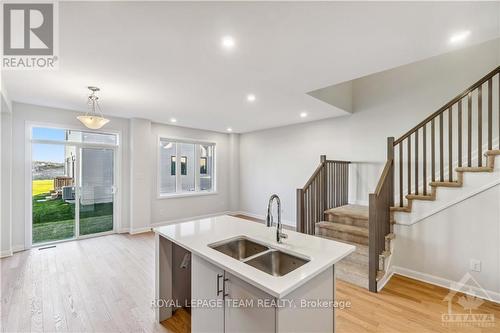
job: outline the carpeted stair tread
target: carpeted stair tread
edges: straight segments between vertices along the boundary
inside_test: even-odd
[[[337,223],[334,223],[326,221],[323,221],[318,223],[322,226],[321,227],[336,231],[364,237],[368,237],[369,233],[368,229],[360,227],[349,225]]]
[[[363,219],[368,220],[369,216],[369,210],[368,206],[349,204],[350,205],[346,205],[330,209],[325,211],[325,214],[331,214],[339,216],[347,216],[352,218]]]
[[[359,286],[364,288],[368,288],[368,265],[361,265],[350,262],[346,260],[343,260],[335,264],[335,270],[336,278],[340,279],[347,282],[352,283]]]

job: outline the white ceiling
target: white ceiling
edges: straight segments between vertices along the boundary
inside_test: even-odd
[[[58,71],[3,71],[6,87],[11,100],[75,110],[85,110],[88,84],[101,87],[101,104],[105,114],[124,117],[139,117],[167,123],[172,116],[178,119],[177,125],[219,131],[232,127],[235,132],[244,132],[348,114],[342,110],[309,96],[307,92],[450,51],[455,48],[479,43],[500,36],[500,3],[456,2],[355,3],[247,2],[191,3],[153,2],[61,2],[59,7],[60,19],[60,62]],[[470,30],[471,34],[464,44],[454,47],[448,42],[451,35],[462,30]],[[236,48],[230,52],[220,47],[220,40],[225,34],[236,38]],[[250,105],[246,100],[247,93],[254,93],[258,99]],[[302,120],[298,114],[306,110],[310,116]]]

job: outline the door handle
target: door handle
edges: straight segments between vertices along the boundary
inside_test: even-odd
[[[216,286],[217,296],[219,296],[221,292],[222,294],[224,291],[224,286],[223,289],[220,289],[220,278],[223,278],[223,275],[221,274],[217,274],[217,288]]]
[[[230,294],[226,293],[226,282],[230,280],[228,278],[224,278],[223,281],[223,297],[228,297],[229,295]]]

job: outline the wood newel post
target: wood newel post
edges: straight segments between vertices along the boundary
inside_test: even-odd
[[[395,138],[393,137],[388,137],[387,140],[387,159],[388,161],[392,161],[391,166],[389,178],[390,186],[389,184],[390,190],[390,194],[389,192],[390,198],[390,206],[393,207],[394,205],[394,146]]]
[[[299,188],[296,192],[296,227],[298,232],[304,233],[305,228],[304,227],[304,213],[303,215],[304,209],[303,189]]]
[[[378,234],[377,215],[377,200],[376,195],[372,193],[373,194],[369,194],[369,248],[369,290],[372,292],[377,292],[377,282],[376,280],[378,264],[378,249],[377,238]]]
[[[320,198],[317,198],[322,201],[322,205],[321,220],[325,220],[325,216],[324,212],[327,208],[327,186],[328,182],[326,170],[326,155],[320,155],[320,162],[322,165],[322,170],[320,174],[322,175],[321,183],[320,188]]]

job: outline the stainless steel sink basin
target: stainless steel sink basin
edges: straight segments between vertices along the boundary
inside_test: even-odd
[[[278,250],[271,250],[244,262],[251,266],[274,276],[281,276],[285,275],[307,263],[310,260],[301,258],[282,252]]]
[[[215,244],[209,246],[214,249],[238,260],[242,260],[250,257],[262,252],[269,250],[269,248],[263,245],[254,242],[243,237],[240,237],[226,242]]]

